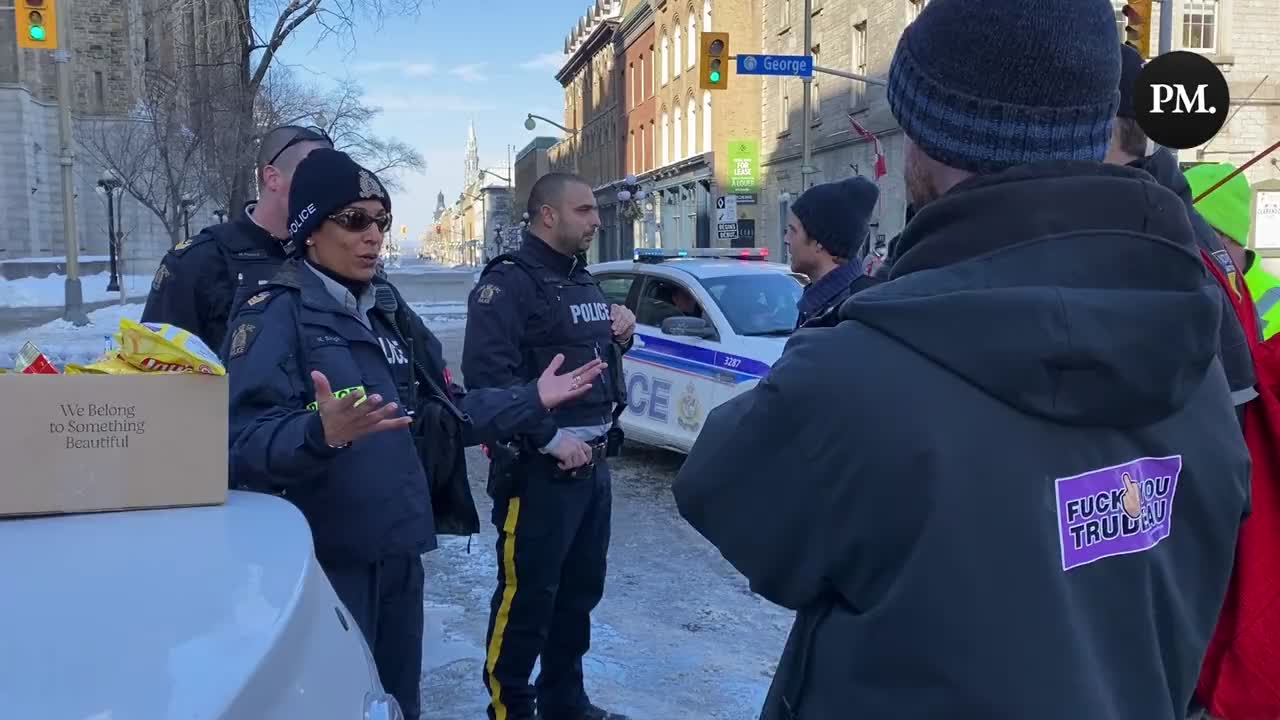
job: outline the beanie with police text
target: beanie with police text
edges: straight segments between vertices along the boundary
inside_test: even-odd
[[[374,173],[362,167],[345,152],[324,148],[311,151],[299,164],[293,174],[289,195],[289,237],[301,248],[307,239],[330,215],[355,202],[363,200],[378,200],[389,213],[391,209],[391,200],[384,186]]]
[[[903,132],[932,159],[954,168],[982,174],[1043,160],[1103,160],[1107,150],[1118,103],[1120,56],[1113,6],[1106,0],[931,0],[900,37],[889,71],[888,103]]]

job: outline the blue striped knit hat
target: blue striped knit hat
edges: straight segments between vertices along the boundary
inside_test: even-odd
[[[1114,11],[1109,0],[931,0],[899,39],[888,77],[888,99],[891,110],[906,135],[930,157],[953,168],[984,174],[1027,163],[1048,160],[1103,160],[1119,100],[1120,53]]]

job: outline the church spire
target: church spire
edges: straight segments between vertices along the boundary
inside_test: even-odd
[[[480,173],[478,151],[478,145],[476,133],[474,125],[474,121],[469,121],[468,136],[466,151],[466,157],[464,162],[465,180],[467,184],[478,182]]]

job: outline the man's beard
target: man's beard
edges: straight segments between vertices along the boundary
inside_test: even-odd
[[[904,170],[905,180],[908,200],[917,212],[926,205],[940,197],[934,184],[928,175],[919,168],[919,163],[911,161],[908,156]]]

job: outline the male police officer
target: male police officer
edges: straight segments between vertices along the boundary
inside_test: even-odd
[[[267,133],[261,142],[256,163],[261,197],[255,202],[248,204],[240,215],[223,223],[206,228],[198,234],[179,243],[163,258],[154,278],[142,317],[142,321],[173,324],[195,334],[215,351],[221,347],[234,306],[256,292],[270,279],[294,250],[287,227],[289,191],[294,169],[315,148],[332,148],[332,141],[322,129],[283,125]]]
[[[626,308],[609,304],[593,277],[584,268],[584,254],[601,222],[590,185],[575,175],[553,173],[540,178],[531,190],[529,205],[530,225],[519,252],[494,258],[486,267],[470,298],[462,367],[469,388],[513,386],[526,383],[558,353],[575,367],[595,358],[609,358],[609,369],[586,396],[560,407],[536,431],[491,448],[490,493],[494,500],[492,520],[497,528],[498,584],[492,600],[484,679],[490,697],[489,718],[534,719],[535,698],[539,720],[586,720],[623,719],[591,704],[584,689],[582,659],[590,644],[590,614],[603,595],[611,516],[611,484],[605,457],[616,445],[610,427],[624,401],[620,358],[632,342],[635,318]],[[528,682],[538,656],[542,661],[536,691]]]

